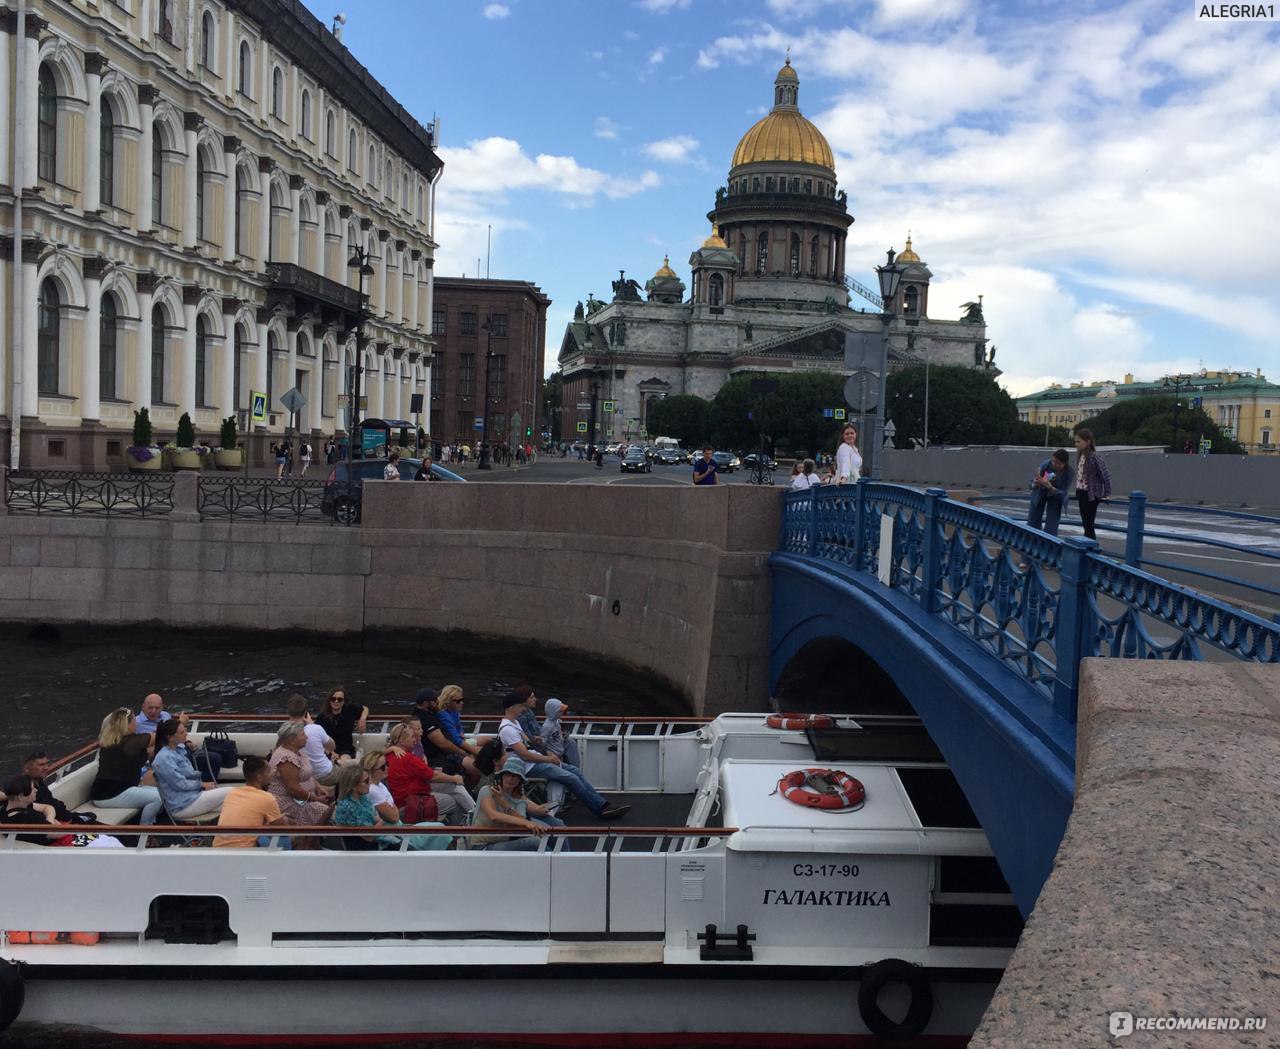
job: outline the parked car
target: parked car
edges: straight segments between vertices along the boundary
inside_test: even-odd
[[[712,453],[712,460],[720,472],[731,473],[742,466],[742,462],[739,457],[730,452],[722,451],[718,451]]]
[[[656,455],[656,461],[661,465],[678,465],[682,460],[679,448],[658,448]]]
[[[751,453],[741,457],[739,464],[741,468],[748,470],[756,469],[760,458],[760,453]],[[766,454],[764,457],[766,469],[772,471],[777,469],[777,460]]]
[[[631,447],[621,461],[620,466],[620,472],[638,472],[651,473],[651,465],[643,449],[639,447]]]
[[[348,463],[341,462],[334,465],[326,479],[321,504],[322,513],[343,523],[351,523],[360,519],[362,507],[362,491],[365,480],[382,480],[388,460],[384,459],[356,460],[352,465],[352,475],[349,481]],[[419,458],[401,458],[398,463],[400,479],[411,483],[422,462]],[[433,462],[431,469],[433,479],[437,481],[465,482],[465,478]]]

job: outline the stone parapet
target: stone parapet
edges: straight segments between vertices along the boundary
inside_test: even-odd
[[[1054,866],[998,991],[971,1045],[975,1049],[1076,1049],[1087,1046],[1212,1046],[1217,1048],[1274,1045],[1280,972],[1276,944],[1280,937],[1279,849],[1275,832],[1280,796],[1280,665],[1088,659],[1082,664],[1075,806]],[[1111,1012],[1160,1017],[1271,1017],[1263,1033],[1138,1031],[1117,1041],[1108,1034]]]

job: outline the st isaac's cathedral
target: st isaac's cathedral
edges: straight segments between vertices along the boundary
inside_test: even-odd
[[[981,302],[967,304],[963,320],[938,320],[928,316],[930,271],[909,239],[895,260],[902,273],[894,298],[886,304],[873,290],[846,276],[846,235],[852,221],[845,191],[838,189],[832,150],[822,133],[798,108],[799,77],[788,59],[776,76],[772,111],[747,131],[735,149],[726,186],[717,189],[709,236],[689,258],[692,292],[666,259],[643,287],[620,271],[609,303],[590,296],[566,327],[558,358],[563,380],[560,436],[566,440],[589,429],[601,440],[630,439],[644,434],[648,404],[681,392],[711,398],[730,377],[739,373],[813,370],[843,373],[846,333],[882,334],[882,308],[889,314],[890,370],[916,361],[990,368]],[[876,260],[864,260],[870,280]],[[612,414],[603,410],[606,401],[614,402]],[[850,305],[865,300],[867,310]]]

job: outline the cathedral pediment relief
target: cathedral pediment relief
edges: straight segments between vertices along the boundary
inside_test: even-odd
[[[651,377],[638,383],[640,389],[645,390],[665,390],[671,388],[670,383],[657,377]]]

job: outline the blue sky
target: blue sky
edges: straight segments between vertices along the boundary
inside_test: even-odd
[[[667,253],[688,283],[688,255],[709,231],[706,216],[738,139],[771,104],[773,78],[789,44],[801,81],[800,108],[830,139],[856,224],[849,231],[848,272],[870,285],[886,247],[901,248],[907,232],[935,275],[930,315],[958,318],[960,304],[982,294],[1005,385],[1016,395],[1056,381],[1155,376],[1175,369],[1258,368],[1280,381],[1280,22],[1200,21],[1188,2],[996,3],[966,0],[352,0],[306,1],[324,21],[343,10],[346,46],[422,121],[438,114],[445,167],[437,204],[438,275],[474,274],[492,225],[491,276],[533,280],[554,299],[548,323],[548,370],[576,300],[606,295],[620,268],[644,283]]]

